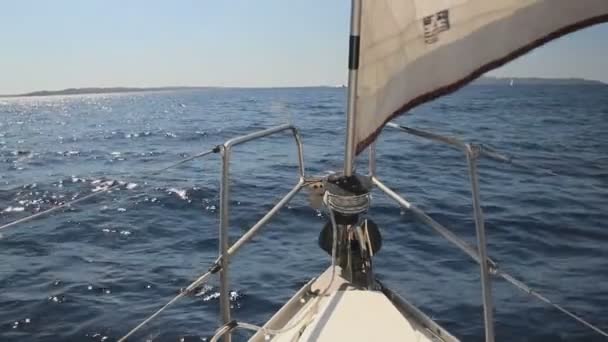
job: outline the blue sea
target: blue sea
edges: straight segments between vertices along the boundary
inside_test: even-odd
[[[0,225],[83,196],[114,182],[121,182],[113,191],[53,214],[0,231],[0,341],[115,341],[207,270],[217,256],[219,167],[217,154],[151,176],[150,172],[215,146],[232,137],[288,122],[299,127],[304,141],[305,164],[308,175],[325,175],[342,169],[344,133],[345,90],[337,88],[294,88],[286,89],[210,89],[76,96],[0,98]],[[497,86],[473,85],[423,106],[395,120],[399,123],[488,145],[531,167],[526,168],[480,159],[481,198],[487,222],[489,254],[501,267],[548,297],[604,329],[608,329],[608,86],[536,85]],[[375,258],[375,271],[380,279],[464,341],[483,341],[483,330],[479,267],[464,254],[375,189],[369,215],[379,225],[384,238],[383,248]],[[305,192],[294,199],[268,226],[236,255],[231,266],[231,298],[235,319],[263,324],[300,286],[330,265],[329,257],[317,246],[317,237],[327,218],[309,205]],[[460,151],[386,128],[378,141],[378,175],[382,180],[467,241],[476,242],[466,162]],[[297,161],[292,137],[282,134],[237,147],[233,155],[231,233],[234,241],[297,182]],[[497,341],[602,341],[606,340],[549,306],[499,280],[494,281]],[[137,341],[203,341],[219,326],[217,282],[215,278],[194,296],[184,298],[135,335]],[[361,156],[358,169],[366,172],[365,156]],[[246,339],[247,333],[237,332],[236,341]]]

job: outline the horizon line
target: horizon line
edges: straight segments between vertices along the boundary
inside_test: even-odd
[[[46,89],[14,94],[0,94],[0,98],[21,97],[52,96],[86,95],[120,93],[180,90],[213,89],[269,89],[310,88],[346,88],[346,84],[328,85],[323,85],[318,85],[262,86],[246,86],[206,85],[152,86],[116,86],[98,87],[92,86],[76,87],[72,87],[50,90]],[[499,76],[485,75],[473,81],[469,84],[473,84],[477,81],[484,78],[497,80],[522,79],[537,80],[558,81],[562,80],[567,81],[577,81],[597,83],[607,85],[608,83],[600,80],[589,79],[581,77],[541,77],[519,76]]]

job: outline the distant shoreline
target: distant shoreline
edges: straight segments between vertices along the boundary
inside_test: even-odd
[[[474,81],[470,84],[485,85],[514,85],[512,86],[521,85],[608,85],[603,82],[595,80],[589,80],[581,78],[547,78],[525,77],[493,77],[485,76]]]
[[[30,97],[53,96],[67,95],[106,94],[124,93],[143,92],[165,91],[182,90],[198,90],[218,88],[221,87],[200,87],[177,86],[173,87],[100,87],[72,88],[57,90],[44,90],[20,94],[4,95],[0,95],[0,98],[17,97]]]
[[[344,88],[344,86],[303,86],[299,87],[295,86],[289,87],[224,87],[210,86],[206,87],[202,86],[173,86],[171,87],[101,87],[71,88],[59,90],[47,90],[37,91],[20,94],[14,94],[0,95],[0,98],[24,97],[58,96],[65,95],[108,94],[142,92],[188,90],[227,89],[260,89],[293,88]],[[470,85],[575,85],[608,85],[601,81],[578,78],[529,78],[515,77],[511,78],[505,77],[490,77],[486,76],[473,81]]]
[[[301,88],[345,88],[345,86],[323,86],[293,86],[271,87],[257,87],[203,86],[182,86],[160,87],[98,87],[76,88],[69,88],[61,90],[47,90],[18,94],[0,94],[0,98],[11,98],[31,97],[54,96],[85,95],[108,94],[130,93],[147,92],[169,91],[190,90],[199,90],[222,89],[278,89]]]

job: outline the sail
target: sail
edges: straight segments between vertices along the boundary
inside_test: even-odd
[[[597,23],[608,21],[608,0],[362,0],[360,36],[360,46],[354,120],[355,142],[358,154],[376,138],[385,124],[394,117],[420,104],[454,91],[488,71],[498,67],[547,42],[563,35]]]

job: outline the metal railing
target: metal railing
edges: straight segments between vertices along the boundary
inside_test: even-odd
[[[118,341],[123,341],[160,314],[164,310],[179,299],[192,292],[214,274],[220,273],[220,312],[225,330],[222,334],[223,341],[231,342],[231,330],[240,323],[231,320],[229,293],[229,264],[231,259],[242,246],[256,235],[262,227],[306,185],[321,180],[305,177],[302,142],[297,128],[287,124],[278,126],[232,139],[212,150],[212,152],[220,152],[222,156],[220,191],[219,256],[206,273],[199,277],[166,304],[129,332]],[[230,163],[232,148],[241,144],[279,133],[290,130],[296,142],[298,156],[299,178],[294,187],[232,245],[229,240],[230,189]],[[484,220],[479,198],[479,189],[476,162],[481,154],[496,160],[513,163],[511,159],[480,145],[466,144],[456,139],[443,137],[435,134],[399,126],[389,123],[389,127],[397,128],[410,134],[445,143],[464,151],[468,163],[477,235],[478,248],[468,243],[434,220],[423,211],[392,190],[376,177],[375,144],[370,145],[369,172],[372,183],[402,207],[408,210],[417,218],[427,224],[443,237],[457,246],[480,265],[486,341],[494,341],[493,316],[490,275],[499,276],[519,289],[553,306],[567,315],[604,336],[608,336],[607,333],[543,296],[509,274],[499,269],[497,263],[487,257],[486,248]],[[208,154],[206,152],[188,159]]]
[[[293,125],[285,124],[231,139],[221,145],[222,166],[221,170],[220,191],[220,209],[219,242],[220,290],[219,302],[220,300],[220,313],[223,324],[228,324],[231,320],[229,293],[229,268],[230,258],[247,242],[252,239],[259,230],[264,225],[285,205],[299,192],[306,183],[305,176],[303,156],[303,148],[301,138],[297,129]],[[255,140],[279,133],[290,130],[297,144],[298,157],[299,179],[296,185],[269,211],[231,246],[229,239],[230,189],[230,164],[231,154],[233,147]],[[231,342],[231,335],[230,332],[223,336],[223,342]]]
[[[494,328],[491,274],[500,277],[522,291],[550,305],[601,335],[608,337],[608,333],[604,331],[575,314],[545,297],[508,273],[500,269],[497,263],[487,256],[485,225],[480,199],[479,183],[477,169],[477,159],[482,156],[498,161],[504,162],[527,168],[528,166],[515,162],[511,159],[486,146],[463,142],[457,139],[398,125],[391,122],[386,126],[398,129],[409,134],[452,146],[462,151],[466,156],[470,180],[477,239],[477,249],[433,219],[422,210],[392,190],[376,177],[375,145],[373,143],[369,148],[369,173],[375,186],[389,197],[394,200],[404,209],[408,210],[418,219],[427,224],[439,234],[458,247],[480,265],[482,296],[484,311],[484,326],[486,341],[491,342],[495,341]],[[555,174],[549,170],[549,174]]]
[[[250,241],[269,220],[283,207],[307,184],[320,181],[315,178],[306,178],[303,159],[303,148],[299,130],[290,124],[285,124],[231,139],[215,148],[222,155],[222,162],[220,182],[220,204],[219,243],[219,254],[217,259],[212,263],[207,272],[200,276],[164,305],[121,338],[118,342],[123,342],[148,323],[176,301],[193,292],[213,275],[219,272],[220,284],[219,298],[220,306],[220,313],[224,327],[233,326],[236,322],[231,319],[229,295],[229,265],[231,258],[246,242]],[[295,186],[260,219],[239,238],[234,244],[230,245],[229,234],[230,194],[230,163],[232,148],[238,145],[279,133],[290,130],[296,144],[298,157],[298,180]],[[223,341],[231,342],[231,328],[223,334]]]
[[[449,145],[462,151],[466,157],[471,188],[473,211],[476,229],[477,249],[471,246],[434,220],[421,210],[410,203],[386,186],[375,177],[375,159],[375,148],[370,149],[370,174],[374,175],[372,179],[374,184],[391,198],[395,200],[402,206],[410,210],[417,217],[428,224],[449,241],[457,246],[477,262],[480,266],[480,272],[484,318],[485,342],[494,342],[495,338],[494,331],[492,288],[490,273],[496,268],[496,264],[488,259],[485,228],[485,223],[480,201],[479,184],[477,169],[477,160],[480,155],[481,148],[476,145],[460,141],[460,140],[406,127],[390,122],[386,126],[398,129],[412,135]]]

